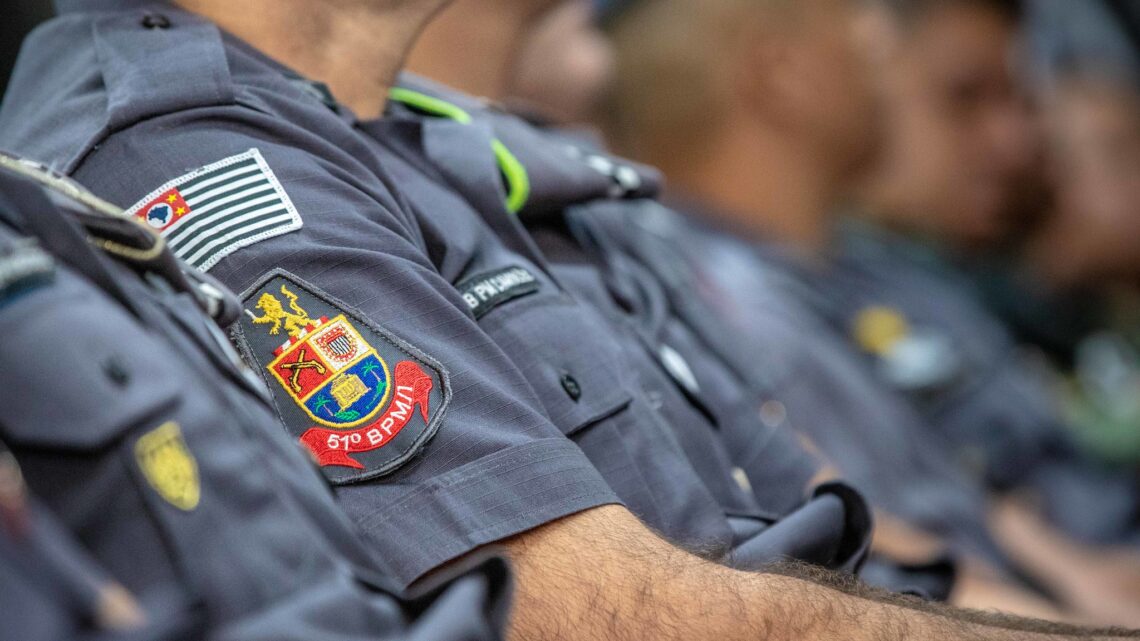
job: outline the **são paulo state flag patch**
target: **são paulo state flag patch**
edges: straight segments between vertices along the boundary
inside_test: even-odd
[[[127,212],[162,235],[175,255],[187,263],[202,270],[208,270],[225,257],[243,247],[299,229],[303,226],[300,214],[259,151],[251,150],[198,169],[163,185],[148,195]]]

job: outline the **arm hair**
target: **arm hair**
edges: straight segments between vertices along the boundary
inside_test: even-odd
[[[1138,638],[1140,633],[1121,630],[1092,630],[983,612],[960,610],[875,590],[851,578],[801,564],[783,564],[761,572],[741,572],[700,559],[661,540],[623,508],[612,506],[591,510],[548,525],[506,542],[518,574],[517,603],[510,638],[515,641],[680,640],[854,641],[953,640],[1036,641],[1040,640]]]

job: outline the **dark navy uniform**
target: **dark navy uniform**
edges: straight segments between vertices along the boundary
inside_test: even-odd
[[[937,432],[951,444],[960,464],[974,468],[997,489],[1027,487],[1039,490],[1050,518],[1070,533],[1095,543],[1135,539],[1140,518],[1135,479],[1103,472],[1083,459],[1063,423],[1045,368],[1020,349],[1000,321],[985,308],[970,281],[935,249],[868,224],[852,222],[844,229],[842,251],[827,279],[812,280],[811,285],[820,289],[819,306],[865,355],[881,380],[907,397]]]
[[[460,193],[469,216],[482,218],[496,233],[544,268],[558,286],[517,300],[481,301],[474,309],[481,325],[528,372],[542,372],[553,365],[579,379],[587,374],[590,389],[620,393],[631,399],[623,411],[584,430],[573,417],[563,415],[567,394],[558,376],[534,376],[540,397],[558,425],[573,436],[636,514],[672,539],[702,550],[732,549],[735,564],[754,567],[779,553],[849,568],[861,557],[865,542],[857,527],[838,527],[847,517],[849,526],[863,519],[861,501],[843,485],[828,486],[804,507],[805,487],[821,465],[804,451],[790,431],[758,421],[756,408],[730,373],[668,311],[654,278],[629,264],[615,268],[592,262],[564,232],[564,210],[573,203],[610,196],[616,186],[612,177],[591,167],[591,160],[566,141],[552,140],[521,120],[481,102],[407,74],[395,90],[387,118],[370,126],[370,133],[395,155],[387,165],[397,171],[403,160],[418,165],[429,180],[401,173],[396,176],[411,205],[425,209],[451,191]],[[625,177],[648,195],[655,189],[657,177],[650,169],[630,167]],[[651,484],[630,483],[629,471],[639,469]],[[783,529],[768,526],[803,506]],[[724,440],[730,434],[748,434],[739,444]],[[583,303],[569,304],[568,291]],[[541,255],[529,246],[532,240],[542,248]],[[732,422],[751,428],[725,429]],[[812,548],[831,546],[825,554]]]
[[[61,639],[94,639],[104,635],[111,637],[112,629],[120,629],[122,638],[153,639],[165,638],[152,629],[143,632],[144,620],[111,621],[106,618],[107,598],[112,591],[125,594],[62,526],[27,493],[18,464],[8,450],[0,442],[0,580],[5,588],[0,592],[0,611],[6,616],[0,639],[27,641],[57,641]],[[137,609],[133,609],[132,619],[137,618]],[[134,605],[127,594],[127,606]]]
[[[532,383],[478,326],[455,282],[496,269],[516,266],[541,279],[543,271],[513,254],[477,221],[448,215],[449,202],[438,202],[420,221],[401,202],[362,122],[293,74],[201,19],[164,3],[109,2],[122,10],[82,13],[94,3],[59,3],[64,15],[32,36],[0,120],[2,144],[43,157],[115,202],[140,202],[131,213],[164,235],[174,252],[243,294],[243,319],[234,331],[293,437],[309,449],[336,488],[341,503],[398,582],[406,586],[436,567],[482,546],[582,510],[620,501],[593,465],[541,410]],[[583,424],[619,410],[627,400],[609,389],[584,388],[578,403],[559,387],[567,414]],[[52,77],[72,79],[52,86],[33,80],[42,64],[76,67]],[[74,57],[58,57],[61,41]],[[52,109],[29,109],[34,102]]]
[[[602,313],[573,296],[601,291],[596,268],[554,270],[510,212],[544,202],[531,196],[528,169],[491,130],[454,105],[429,98],[379,121],[361,122],[317,83],[306,81],[200,19],[164,4],[117,1],[120,10],[85,14],[63,1],[64,15],[32,37],[14,81],[16,88],[0,116],[1,143],[43,157],[94,187],[163,234],[178,255],[243,293],[244,315],[234,337],[270,389],[288,431],[315,456],[345,507],[402,584],[479,546],[595,506],[620,502],[675,543],[752,566],[787,554],[850,570],[865,552],[869,518],[859,495],[840,486],[825,489],[805,505],[806,483],[818,465],[777,432],[758,426],[751,444],[756,461],[799,461],[778,485],[757,466],[734,474],[733,457],[715,428],[718,405],[686,388],[699,366],[687,364],[682,331],[664,352],[630,328],[616,332]]]
[[[659,207],[643,209],[639,216],[623,219],[602,211],[592,216],[620,248],[668,282],[670,295],[688,324],[706,340],[711,349],[731,364],[758,397],[767,400],[789,422],[802,429],[876,505],[957,545],[959,549],[1000,563],[1001,556],[986,532],[984,490],[940,456],[946,447],[930,436],[917,413],[872,381],[865,367],[816,312],[800,298],[808,293],[787,275],[786,262],[754,246],[676,212]],[[696,212],[696,205],[688,204],[677,207]]]
[[[81,564],[66,563],[67,570],[115,579],[136,596],[149,621],[184,623],[195,638],[240,639],[385,638],[496,639],[505,617],[505,567],[493,561],[440,595],[436,611],[418,620],[432,600],[400,601],[398,592],[334,502],[325,482],[299,449],[284,438],[261,384],[251,377],[207,313],[231,322],[238,312],[237,301],[208,278],[185,273],[158,237],[73,185],[8,157],[0,157],[0,321],[6,329],[0,354],[0,388],[8,412],[0,421],[0,437],[11,449],[30,488],[102,570],[86,572]],[[69,598],[77,607],[90,600],[91,586],[51,578],[45,573],[37,577],[49,592],[72,583]],[[4,631],[19,617],[6,611]],[[52,191],[28,180],[28,176],[53,185]],[[40,617],[49,613],[27,610],[21,616]]]
[[[596,152],[590,146],[549,131],[541,131],[500,110],[412,76],[404,76],[395,92],[389,122],[415,126],[413,142],[392,134],[382,139],[405,156],[420,155],[480,208],[489,224],[508,227],[512,193],[511,164],[526,168],[526,202],[517,203],[517,214],[544,252],[561,282],[590,304],[633,346],[642,382],[660,415],[689,428],[678,432],[678,438],[693,441],[695,424],[711,425],[696,434],[717,433],[731,463],[768,506],[794,495],[788,485],[800,472],[817,468],[802,463],[802,447],[787,443],[794,433],[788,424],[788,410],[775,396],[755,394],[752,383],[772,387],[768,374],[785,363],[773,351],[756,350],[747,345],[757,339],[752,327],[734,328],[717,320],[722,310],[702,305],[695,292],[703,283],[682,277],[685,248],[663,243],[643,247],[646,253],[628,252],[621,242],[636,228],[645,236],[668,211],[651,199],[659,187],[659,176],[652,170]],[[832,430],[829,442],[839,453],[872,451],[858,468],[862,478],[893,499],[891,507],[938,532],[959,534],[961,548],[989,556],[997,556],[984,532],[982,498],[943,465],[933,464],[946,474],[928,482],[921,464],[933,455],[900,451],[899,440],[868,445],[847,425],[842,412],[834,411],[824,429]],[[445,152],[454,149],[481,150],[488,159],[496,145],[510,151],[511,159],[502,170],[507,190],[503,192]],[[813,386],[797,378],[794,384],[786,380],[783,389],[799,392],[794,401],[810,407],[814,393],[830,393]],[[710,471],[705,484],[715,487],[715,472],[725,465],[695,458],[696,447],[685,446],[698,471]],[[845,396],[846,410],[857,409],[867,398],[854,391]],[[895,472],[886,482],[874,477],[883,465]],[[774,344],[793,352],[805,343],[802,336],[793,345]],[[939,487],[950,477],[960,491]],[[875,425],[876,415],[859,426]],[[905,426],[896,422],[894,436]]]

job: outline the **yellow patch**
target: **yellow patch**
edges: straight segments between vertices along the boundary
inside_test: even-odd
[[[184,511],[193,511],[200,502],[200,483],[197,464],[184,439],[179,425],[173,422],[169,422],[153,430],[140,438],[135,447],[136,460],[152,488],[164,499],[172,505]]]
[[[883,356],[889,353],[897,343],[907,337],[912,332],[906,317],[895,309],[884,307],[868,307],[860,312],[855,319],[853,325],[853,336],[856,342],[863,350],[879,356]]]

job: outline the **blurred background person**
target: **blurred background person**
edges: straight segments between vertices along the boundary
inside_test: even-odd
[[[590,0],[568,0],[551,9],[525,37],[521,50],[513,59],[514,67],[509,75],[508,84],[503,93],[512,111],[542,121],[565,126],[585,124],[594,121],[601,101],[612,80],[614,59],[612,46],[596,22],[595,4]]]
[[[678,228],[676,221],[651,220],[641,237],[670,237],[667,243],[639,251],[643,261],[676,274],[678,261],[695,265],[694,289],[705,292],[712,307],[730,310],[753,343],[765,345],[769,354],[797,343],[801,364],[804,352],[829,340],[811,311],[794,320],[807,335],[774,334],[771,321],[773,282],[829,319],[834,314],[828,289],[815,288],[827,270],[834,212],[878,156],[884,165],[896,162],[921,175],[903,180],[895,191],[916,200],[957,191],[935,179],[964,180],[976,193],[945,208],[946,219],[962,219],[953,206],[1003,212],[1003,186],[1029,172],[1034,158],[1033,129],[1015,92],[1010,61],[1018,12],[1009,2],[958,1],[894,3],[889,9],[899,31],[892,33],[876,12],[852,18],[853,3],[746,3],[697,6],[663,1],[637,3],[612,28],[618,52],[618,78],[606,128],[622,152],[664,169],[676,203],[702,221]],[[879,505],[898,505],[899,488],[883,487],[901,459],[918,459],[919,469],[904,475],[912,486],[937,475],[941,464],[906,454],[920,452],[960,466],[952,448],[926,426],[896,409],[894,439],[883,426],[850,418],[821,426],[821,408],[841,394],[842,386],[817,384],[844,368],[870,379],[872,374],[833,356],[815,359],[831,375],[812,387],[809,377],[797,376],[782,401],[809,387],[802,402],[792,404],[792,415]],[[997,159],[982,145],[983,167],[964,171],[972,157],[940,150],[938,144],[953,150],[955,117],[971,123],[976,100],[998,104],[997,116],[983,109],[981,130],[999,136]],[[1116,581],[1103,575],[1095,592],[1109,597],[1097,604],[1069,603],[1111,620],[1131,620],[1135,596],[1115,597]],[[724,238],[707,243],[701,225],[734,232],[759,246],[760,264]],[[849,417],[878,412],[894,403],[869,393],[849,405]],[[964,223],[963,237],[970,242],[994,232],[984,214]],[[885,105],[878,102],[875,84],[860,61],[883,61]],[[757,354],[738,341],[723,350],[738,353],[740,365]],[[934,155],[935,159],[895,160],[896,146],[915,156]],[[1006,515],[1009,519],[1044,527],[1033,514]],[[766,19],[742,28],[747,11],[762,12]],[[844,428],[863,437],[854,446],[839,439]],[[762,291],[769,298],[766,311],[755,303]],[[943,101],[965,101],[956,112]],[[1072,572],[1079,566],[1072,556],[1064,562]],[[922,122],[939,116],[952,122]],[[857,389],[850,376],[844,386]],[[878,446],[878,457],[865,452]],[[895,66],[911,65],[905,74]]]
[[[976,467],[993,489],[1033,488],[1051,522],[1077,538],[1096,543],[1137,540],[1136,479],[1104,473],[1076,452],[1042,369],[1025,357],[1000,320],[985,308],[959,264],[1005,240],[1016,227],[1020,190],[1040,167],[1038,127],[1017,74],[1017,21],[1021,15],[1020,2],[959,2],[901,2],[895,10],[905,28],[899,51],[886,66],[890,129],[885,153],[866,183],[857,221],[844,226],[837,257],[826,278],[815,279],[824,292],[822,309],[867,357],[881,381],[908,397],[938,431],[955,443],[955,455],[964,465]]]
[[[1022,224],[1024,228],[1004,254],[974,269],[990,306],[1009,323],[1018,340],[1036,347],[1061,372],[1060,391],[1066,418],[1082,448],[1105,465],[1136,473],[1140,468],[1140,380],[1138,277],[1140,234],[1140,114],[1139,2],[1073,2],[1037,0],[1033,5],[1033,46],[1036,87],[1048,136],[1049,181],[1039,192],[1053,196]]]
[[[439,20],[429,27],[410,59],[410,69],[434,79],[448,78],[448,82],[468,92],[481,91],[496,92],[484,97],[491,101],[501,102],[508,98],[498,88],[510,86],[510,82],[499,79],[503,69],[519,68],[519,64],[503,64],[491,57],[480,58],[483,70],[473,70],[457,76],[453,69],[470,63],[457,59],[467,55],[464,49],[455,45],[458,40],[469,42],[480,41],[501,30],[503,23],[512,24],[511,20],[489,15],[484,7],[475,2],[460,2],[442,14]],[[612,174],[616,184],[608,188],[603,183],[599,194],[589,186],[598,182],[587,176],[575,176],[574,171],[575,162],[570,157],[563,162],[567,165],[555,178],[561,181],[556,186],[551,184],[550,162],[522,145],[519,139],[506,139],[508,127],[504,126],[501,134],[509,147],[522,161],[531,160],[532,164],[529,168],[532,201],[538,202],[541,214],[533,210],[520,212],[520,220],[535,225],[544,218],[561,220],[563,215],[554,216],[550,214],[565,212],[566,226],[574,228],[584,224],[601,231],[593,225],[600,222],[591,215],[587,223],[583,206],[571,207],[588,201],[592,204],[598,201],[598,213],[605,208],[605,195],[614,191],[611,187],[631,184],[631,163],[597,154],[590,161],[594,169],[603,167]],[[751,471],[756,470],[755,449],[750,443],[755,443],[761,429],[772,429],[782,426],[787,414],[785,406],[777,399],[756,402],[764,428],[753,420],[745,421],[737,420],[734,415],[737,399],[728,399],[714,388],[727,387],[722,379],[718,385],[701,382],[701,377],[708,374],[710,356],[690,353],[680,357],[694,364],[693,370],[698,378],[686,388],[690,397],[709,404],[709,411],[716,415],[729,418],[720,421],[720,431],[730,440],[734,438],[743,446],[730,451],[740,467],[739,477],[753,479],[750,484],[758,492],[772,491],[765,483],[757,482]],[[985,529],[979,518],[981,510],[972,506],[981,504],[981,493],[967,489],[961,492],[940,487],[934,483],[909,477],[891,465],[878,465],[879,470],[885,469],[898,490],[897,494],[906,494],[912,498],[898,502],[911,504],[928,519],[948,528],[972,528],[976,531]],[[634,202],[614,201],[612,221],[619,225],[636,224],[644,212],[661,211],[661,207],[644,195],[649,192],[641,190],[625,198]],[[671,315],[677,313],[682,302],[660,300],[656,292],[643,291],[648,304],[633,304],[634,309],[666,307],[658,313],[668,314],[667,320],[639,319],[633,324],[662,322],[673,325]],[[572,252],[567,247],[574,239],[560,237],[558,232],[539,228],[537,238],[540,246],[549,247],[553,241],[556,263]],[[908,560],[929,564],[941,550],[940,542],[935,540],[931,546],[927,538],[907,529],[906,534],[922,540],[918,551],[910,547]],[[640,297],[628,292],[633,273],[621,267],[622,274],[605,282],[627,293],[619,293],[618,297],[624,301],[629,296]],[[941,563],[915,569],[926,579],[945,570]],[[616,261],[624,263],[624,259],[605,249],[602,262]],[[562,148],[555,133],[548,137],[549,147],[556,152]],[[886,577],[881,584],[899,587],[898,577]],[[1055,614],[1051,607],[1043,606],[1033,612],[1049,616]],[[703,25],[692,25],[696,34],[709,35]],[[763,472],[771,475],[779,462],[772,461]],[[755,10],[755,5],[740,3],[735,8]],[[932,466],[939,465],[932,452],[926,455]],[[772,479],[772,485],[787,484],[789,479]],[[721,331],[718,336],[723,340],[731,340],[731,334]],[[983,531],[976,537],[982,540],[978,547],[986,547]],[[521,47],[515,55],[526,55],[527,47]],[[748,433],[738,433],[740,425],[749,428]],[[841,14],[836,18],[841,22],[847,19],[847,14]],[[812,2],[813,8],[821,8],[825,4]],[[591,233],[581,229],[574,237],[581,238],[582,233]],[[879,487],[887,487],[893,483],[883,481]],[[650,182],[643,182],[643,189],[651,188]],[[714,330],[705,332],[706,336],[717,335]],[[825,6],[843,7],[841,2]],[[864,469],[869,470],[877,466],[865,465]],[[636,172],[633,177],[640,178],[642,172]],[[916,491],[911,490],[914,485],[922,486]],[[827,9],[823,8],[820,15],[827,15]],[[528,39],[520,34],[520,43]],[[686,429],[700,429],[698,424]],[[913,577],[902,577],[904,583]],[[954,481],[945,486],[958,486]],[[500,42],[498,52],[504,51]],[[674,357],[674,371],[678,367]],[[890,439],[883,439],[883,443],[890,443]],[[725,16],[718,11],[716,16]]]
[[[1076,449],[1042,368],[1025,356],[1000,320],[985,308],[960,266],[983,252],[1007,241],[1023,221],[1024,187],[1033,183],[1042,163],[1038,124],[1021,84],[1017,23],[1022,13],[1021,2],[893,2],[903,30],[899,50],[887,64],[889,145],[863,190],[859,221],[846,226],[830,273],[821,280],[823,308],[869,359],[880,379],[912,400],[933,427],[956,444],[954,455],[966,466],[975,466],[995,491],[1020,490],[1039,507],[1049,522],[1084,543],[1135,545],[1137,534],[1137,486],[1135,476],[1105,472]],[[1054,532],[1032,516],[1038,509],[1009,503],[996,513],[995,530],[1022,564],[1036,568],[1038,578],[1056,585],[1064,600],[1091,611],[1134,610],[1140,601],[1140,568],[1134,548],[1092,550]],[[1108,586],[1118,605],[1088,596],[1086,582]],[[1070,570],[1046,570],[1051,565],[1063,565]]]

